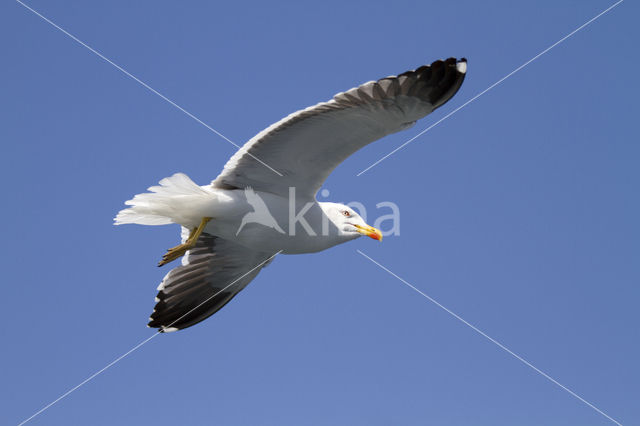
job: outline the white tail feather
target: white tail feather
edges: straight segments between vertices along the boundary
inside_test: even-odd
[[[169,177],[162,179],[159,186],[153,186],[148,189],[149,193],[135,195],[133,199],[124,203],[132,207],[121,210],[114,219],[116,225],[127,224],[160,225],[178,223],[184,226],[190,226],[197,225],[202,218],[208,215],[217,198],[215,192],[199,186],[183,173],[177,173]]]

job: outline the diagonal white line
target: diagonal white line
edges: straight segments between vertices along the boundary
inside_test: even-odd
[[[105,56],[82,41],[32,8],[24,3],[20,0],[15,0],[21,5],[75,41],[135,81],[173,106],[194,120],[208,129],[240,150],[241,146],[237,144],[215,129],[179,105],[138,78]],[[278,175],[283,176],[282,174],[255,156],[248,152],[245,153]]]
[[[506,80],[543,55],[575,34],[623,2],[625,0],[620,0],[615,3],[568,34],[527,61],[470,99],[434,123],[387,154],[366,168],[359,172],[356,176],[360,176],[406,146],[410,143],[456,113],[463,108],[470,104],[483,95]]]
[[[522,357],[515,353],[505,346],[452,311],[393,272],[361,251],[355,250],[361,255],[394,277],[419,294],[461,322],[502,349],[541,375],[567,392],[611,421],[621,426],[619,422],[614,419],[580,396],[541,370]]]
[[[219,294],[223,292],[238,281],[246,276],[272,259],[282,251],[282,249],[267,259],[263,261],[253,268],[238,278],[233,281],[222,289],[199,304],[177,319],[172,322],[167,326],[163,326],[160,330],[139,343],[126,352],[91,375],[77,385],[70,389],[54,400],[21,422],[20,422],[18,426],[22,426],[57,403],[111,367],[148,342],[192,312]]]
[[[157,332],[152,335],[141,342],[93,374],[78,384],[64,393],[56,399],[45,406],[32,415],[21,422],[20,422],[18,426],[22,426],[58,402],[63,399],[76,390],[81,387],[124,358],[157,336],[160,332]]]

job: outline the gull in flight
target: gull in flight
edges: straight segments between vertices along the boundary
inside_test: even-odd
[[[291,114],[253,137],[231,157],[218,177],[207,185],[199,186],[183,173],[177,173],[126,202],[129,207],[119,212],[114,223],[151,225],[178,224],[182,227],[182,243],[168,250],[158,266],[182,257],[182,262],[165,276],[159,286],[155,306],[148,325],[166,332],[187,328],[213,315],[251,282],[263,267],[270,263],[276,253],[295,254],[317,252],[365,235],[377,240],[383,239],[381,231],[370,226],[352,209],[342,204],[316,201],[316,194],[329,174],[350,155],[368,144],[385,136],[408,128],[453,97],[463,82],[467,68],[466,59],[448,58],[401,74],[372,81],[336,95],[332,99]]]

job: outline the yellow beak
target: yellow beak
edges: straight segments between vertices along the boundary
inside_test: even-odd
[[[381,241],[383,237],[381,231],[378,229],[368,225],[362,226],[355,224],[354,225],[359,233],[367,236],[371,238],[376,240]]]

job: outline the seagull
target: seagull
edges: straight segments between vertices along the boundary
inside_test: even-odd
[[[178,173],[163,179],[155,186],[125,202],[129,207],[120,211],[114,219],[116,225],[127,224],[155,225],[176,224],[181,226],[181,244],[168,250],[157,266],[182,258],[181,264],[168,272],[158,287],[156,303],[147,326],[170,332],[193,326],[217,312],[242,290],[279,254],[301,254],[321,251],[364,235],[382,241],[382,232],[364,222],[358,213],[344,204],[316,201],[316,195],[331,172],[349,156],[370,143],[390,134],[409,128],[453,97],[463,82],[467,69],[466,59],[448,58],[397,75],[366,83],[336,95],[330,100],[293,113],[262,131],[252,138],[229,159],[219,176],[208,185],[198,186],[186,174]]]

